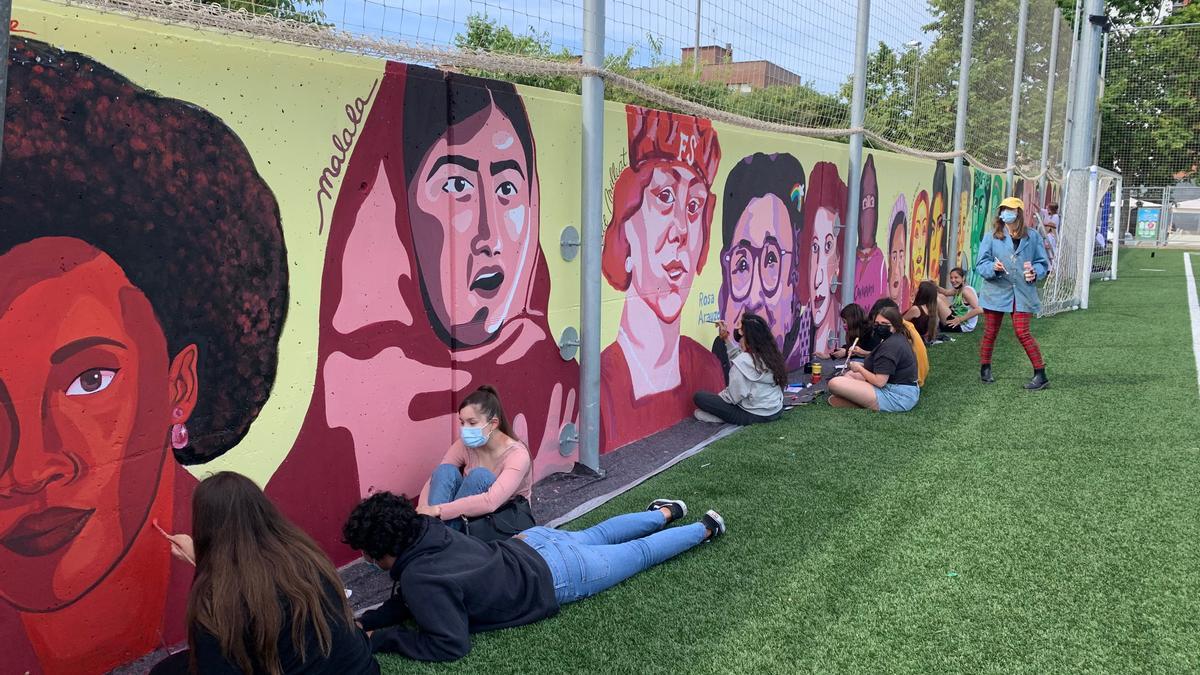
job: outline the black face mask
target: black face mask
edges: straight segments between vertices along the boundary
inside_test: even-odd
[[[736,342],[741,342],[744,335],[740,329],[735,328],[733,332],[733,337]]]
[[[877,338],[881,340],[885,340],[892,335],[892,331],[891,327],[886,325],[876,324],[874,327],[874,333]]]

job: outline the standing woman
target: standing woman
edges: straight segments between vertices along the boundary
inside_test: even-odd
[[[731,364],[728,386],[719,393],[700,391],[694,395],[695,417],[706,422],[748,425],[778,419],[783,407],[783,387],[787,385],[788,375],[784,360],[767,321],[756,314],[745,313],[731,336],[724,323],[720,322],[720,338],[726,342]]]
[[[169,540],[172,554],[196,567],[187,609],[188,651],[177,653],[156,666],[150,675],[181,673],[222,674],[251,673],[284,674],[374,675],[380,673],[366,635],[355,623],[336,569],[314,541],[294,524],[284,518],[253,481],[235,472],[220,472],[201,481],[192,497],[192,526],[194,535],[160,533]]]
[[[1044,278],[1049,270],[1046,252],[1041,235],[1024,224],[1022,199],[1010,196],[1001,202],[992,236],[983,238],[974,268],[983,279],[980,295],[980,304],[984,310],[985,330],[980,349],[981,381],[992,384],[991,356],[1005,313],[1012,312],[1014,329],[1034,368],[1034,378],[1024,386],[1029,390],[1041,390],[1049,385],[1040,348],[1030,331],[1030,319],[1041,309],[1036,282]]]

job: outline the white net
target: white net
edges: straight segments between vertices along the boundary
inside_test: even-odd
[[[1093,271],[1097,265],[1105,272],[1111,268],[1111,244],[1106,236],[1114,213],[1113,202],[1114,178],[1107,174],[1095,174],[1095,190],[1090,182],[1092,174],[1087,170],[1071,170],[1063,183],[1064,198],[1061,202],[1061,224],[1056,235],[1049,240],[1050,271],[1039,292],[1042,306],[1041,315],[1046,316],[1079,308],[1086,299]]]

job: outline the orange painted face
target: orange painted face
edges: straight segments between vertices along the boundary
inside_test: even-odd
[[[926,278],[927,268],[927,246],[929,231],[929,205],[927,197],[922,194],[917,200],[913,210],[910,255],[911,266],[909,278],[914,291],[917,284]]]
[[[44,238],[19,246],[0,257],[0,571],[0,599],[27,611],[52,611],[76,601],[100,582],[122,559],[147,518],[167,456],[169,428],[190,415],[195,395],[195,347],[187,348],[178,363],[172,364],[162,329],[146,296],[132,285],[121,268],[108,256],[78,239]]]
[[[932,213],[928,246],[929,253],[927,263],[927,270],[929,278],[935,281],[940,280],[942,245],[946,220],[946,211],[944,199],[942,193],[936,193],[933,198]]]

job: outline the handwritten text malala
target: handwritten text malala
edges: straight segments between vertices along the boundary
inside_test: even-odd
[[[333,201],[333,181],[340,176],[364,117],[364,113],[377,88],[378,80],[375,80],[365,98],[359,97],[345,107],[345,113],[350,125],[343,128],[340,133],[331,136],[333,146],[335,151],[329,158],[328,166],[323,169],[318,180],[317,202],[320,216],[320,224],[319,231],[323,232],[326,219],[326,204]]]

